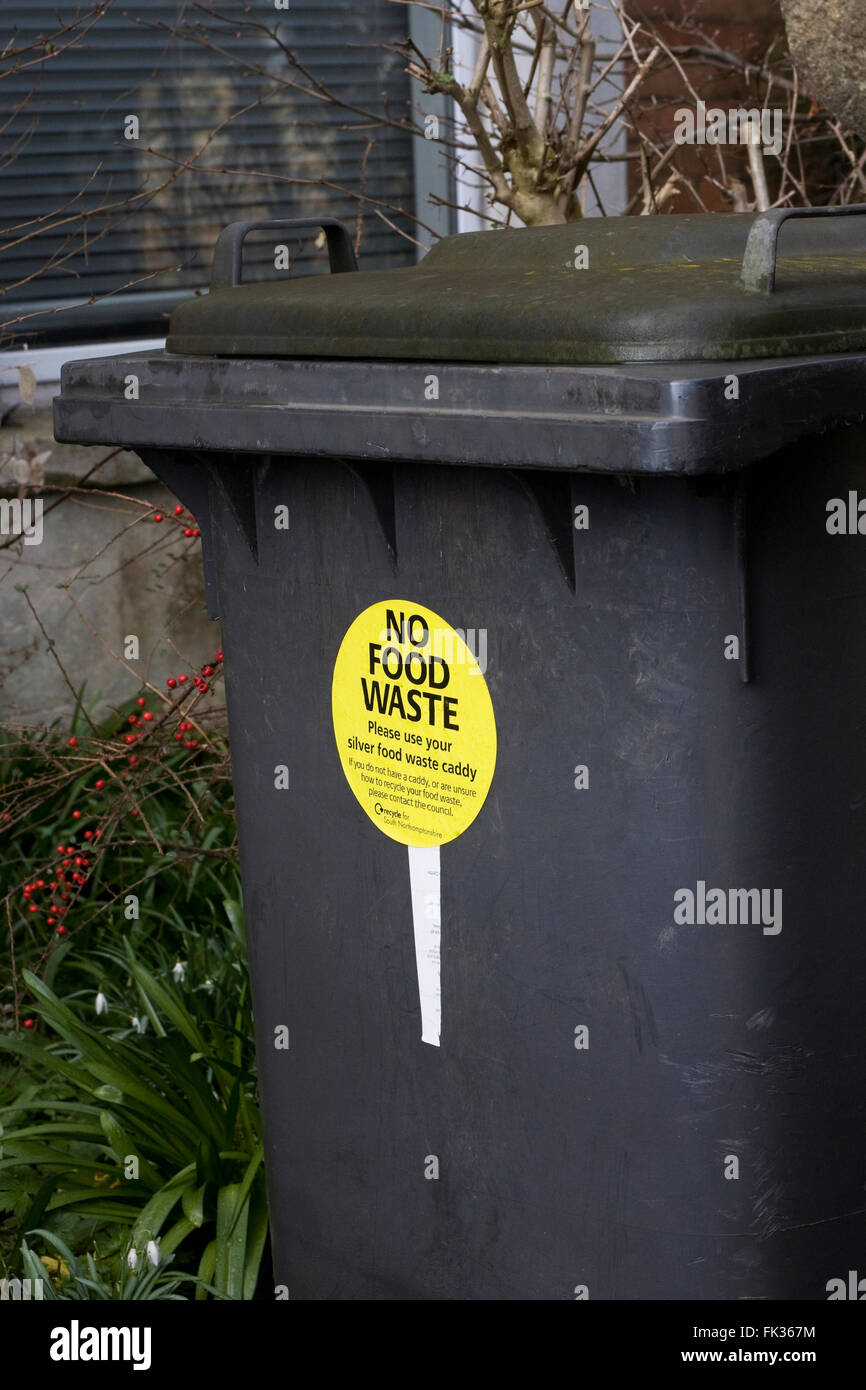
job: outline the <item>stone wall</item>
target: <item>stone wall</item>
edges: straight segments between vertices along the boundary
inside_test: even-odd
[[[55,443],[50,406],[18,404],[0,424],[0,498],[42,498],[44,509],[41,544],[0,536],[0,722],[11,724],[68,724],[81,687],[85,704],[98,717],[137,694],[144,679],[162,688],[168,675],[202,666],[219,646],[219,629],[205,613],[199,540],[182,535],[190,519],[174,517],[175,500],[133,453],[121,451],[87,477],[114,450]],[[139,660],[121,660],[126,637],[138,636]],[[162,523],[153,522],[156,507],[166,516]]]

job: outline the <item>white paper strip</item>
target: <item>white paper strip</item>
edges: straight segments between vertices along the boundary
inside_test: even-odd
[[[408,846],[408,850],[415,946],[422,1024],[422,1041],[434,1046],[440,1046],[441,1014],[440,951],[441,926],[440,905],[440,847],[418,847]]]

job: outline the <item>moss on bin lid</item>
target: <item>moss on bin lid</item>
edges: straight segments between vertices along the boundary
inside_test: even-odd
[[[416,266],[384,271],[332,274],[222,288],[183,304],[173,314],[166,348],[171,353],[247,356],[378,358],[542,364],[596,364],[744,359],[852,351],[866,349],[866,215],[788,221],[780,228],[774,289],[761,293],[743,284],[741,263],[755,214],[592,218],[565,226],[473,233],[442,239]]]

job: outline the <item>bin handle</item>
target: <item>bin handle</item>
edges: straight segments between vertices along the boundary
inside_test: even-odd
[[[782,223],[792,218],[833,217],[866,213],[866,204],[853,204],[834,207],[805,207],[773,209],[760,213],[752,224],[745,247],[740,278],[743,288],[748,292],[770,294],[774,291],[778,237]]]
[[[359,270],[349,232],[343,223],[331,217],[241,221],[229,224],[219,234],[214,251],[210,288],[214,290],[239,286],[242,279],[242,256],[244,239],[253,230],[278,228],[290,231],[309,228],[321,228],[326,234],[330,273],[340,273]]]

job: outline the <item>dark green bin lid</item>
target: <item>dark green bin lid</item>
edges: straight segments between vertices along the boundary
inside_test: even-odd
[[[587,364],[729,360],[839,353],[866,349],[866,216],[866,205],[827,209],[781,209],[759,214],[708,214],[589,219],[563,226],[464,234],[443,239],[415,267],[357,273],[348,232],[333,219],[232,224],[218,238],[210,294],[186,302],[173,313],[166,347],[169,353],[241,356],[435,360],[543,364]],[[284,235],[308,225],[325,227],[332,273],[278,282],[240,284],[243,239],[252,228],[270,227]]]

